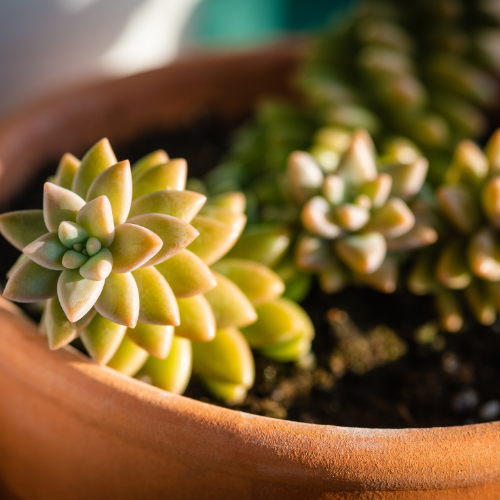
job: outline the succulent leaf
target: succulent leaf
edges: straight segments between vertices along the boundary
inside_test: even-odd
[[[386,173],[390,174],[392,179],[392,184],[391,195],[406,201],[419,193],[426,179],[429,164],[427,159],[420,156],[413,163],[405,165],[400,164],[386,170]]]
[[[372,216],[369,222],[362,230],[366,232],[380,233],[388,239],[395,238],[403,235],[412,229],[415,223],[415,218],[412,212],[406,204],[400,199],[396,198],[392,198],[387,201],[385,205],[375,212]]]
[[[153,356],[160,359],[164,359],[169,355],[174,337],[174,327],[167,325],[146,324],[139,321],[134,329],[127,329],[127,335],[133,342]]]
[[[45,224],[43,210],[27,210],[11,212],[0,215],[0,232],[13,246],[22,251],[29,244],[49,232]]]
[[[375,179],[364,184],[360,189],[360,194],[366,194],[370,199],[374,208],[380,208],[385,204],[392,190],[392,177],[387,173],[379,173]]]
[[[82,227],[75,222],[67,221],[62,221],[59,226],[58,231],[58,236],[61,243],[68,249],[72,249],[74,245],[80,243],[84,243],[89,237],[89,233]]]
[[[74,322],[70,322],[67,317],[57,297],[48,300],[46,306],[45,317],[46,331],[49,343],[50,350],[56,350],[68,344],[76,338],[80,333],[91,321],[95,314],[95,310],[92,309],[78,321]]]
[[[179,311],[175,297],[168,283],[159,271],[153,267],[147,267],[131,272],[136,282],[139,293],[140,304],[139,313],[139,322],[156,325],[169,325],[178,326],[180,321]]]
[[[385,259],[387,246],[384,237],[379,233],[365,233],[367,234],[347,236],[334,241],[334,249],[341,260],[352,269],[357,272],[363,274],[369,274],[374,272],[379,269]]]
[[[199,234],[195,228],[186,222],[171,216],[160,214],[145,214],[129,219],[128,223],[140,226],[150,230],[154,233],[161,239],[163,244],[160,249],[153,257],[143,264],[143,266],[152,266],[160,263],[170,258],[188,246]]]
[[[255,310],[251,303],[244,293],[229,279],[219,274],[214,272],[217,283],[217,287],[204,294],[213,311],[218,328],[225,328],[231,326],[240,327],[248,325],[254,322],[257,318]]]
[[[303,225],[308,231],[314,235],[329,239],[333,239],[339,236],[342,232],[342,228],[333,221],[331,213],[331,207],[325,198],[317,196],[310,199],[304,206],[301,213],[301,220]]]
[[[10,300],[18,302],[36,302],[46,300],[56,296],[59,276],[61,272],[45,268],[30,260],[25,260],[12,275],[7,283],[3,293],[4,297]]]
[[[144,380],[150,380],[153,385],[169,392],[177,394],[182,394],[186,389],[190,379],[192,368],[192,360],[191,343],[186,339],[175,337],[174,336],[170,352],[166,359],[158,359],[154,357],[149,357],[146,363],[137,375],[137,378]]]
[[[206,264],[210,265],[217,261],[226,254],[234,245],[237,240],[240,233],[239,231],[235,231],[230,227],[218,221],[205,216],[198,215],[191,222],[192,226],[199,232],[199,236],[189,245],[188,250],[202,259]]]
[[[143,227],[134,224],[124,223],[117,226],[114,231],[114,238],[109,250],[113,257],[113,273],[128,273],[140,267],[147,262],[160,251],[162,244],[161,238],[152,231]]]
[[[241,385],[247,388],[251,387],[253,383],[255,370],[252,354],[247,342],[239,330],[235,328],[217,329],[215,338],[209,342],[196,342],[192,344],[193,358],[193,370],[201,376],[217,380],[218,381]]]
[[[276,299],[283,294],[285,287],[283,282],[277,274],[266,266],[246,259],[230,259],[226,258],[214,264],[211,269],[224,276],[237,285],[240,290],[244,293],[254,306],[256,306]]]
[[[54,184],[66,189],[71,190],[73,180],[77,170],[80,166],[81,162],[76,157],[69,153],[63,155],[58,166],[54,180]]]
[[[288,168],[288,177],[292,194],[297,201],[302,204],[320,191],[323,184],[324,177],[322,172],[311,155],[301,151],[295,151],[289,156],[287,168]]]
[[[200,379],[206,387],[216,398],[225,402],[231,405],[243,403],[247,394],[248,389],[249,388],[242,384],[237,384],[221,381],[217,379],[201,376]]]
[[[163,150],[157,150],[147,155],[136,162],[132,167],[132,174],[133,180],[141,174],[153,167],[167,163],[169,161],[169,157],[167,153]]]
[[[241,214],[245,212],[246,206],[246,198],[244,194],[240,192],[228,192],[210,198],[210,206],[225,208],[226,209],[233,213],[237,213]]]
[[[456,293],[450,290],[442,289],[436,295],[436,305],[442,326],[446,331],[455,332],[459,331],[463,325],[463,319],[462,310]]]
[[[85,205],[85,201],[72,191],[62,188],[49,182],[45,182],[44,189],[43,210],[45,225],[51,232],[58,231],[60,224],[64,221],[76,222],[77,215],[81,208]]]
[[[467,251],[469,264],[475,275],[483,279],[490,281],[500,281],[500,243],[494,232],[487,228],[483,228],[474,234],[471,238],[469,242]]]
[[[88,325],[80,332],[80,337],[85,347],[91,358],[99,365],[106,365],[116,353],[122,341],[127,330],[127,327],[108,320],[99,314],[95,315]]]
[[[129,160],[125,160],[109,167],[98,175],[94,180],[90,186],[86,196],[86,201],[88,202],[101,196],[106,196],[110,203],[112,209],[114,226],[120,224],[126,221],[130,210],[132,198],[132,178]]]
[[[172,159],[168,163],[150,168],[134,178],[133,199],[134,200],[146,194],[161,190],[182,190],[185,188],[187,176],[187,162],[183,159]]]
[[[145,363],[149,356],[148,352],[143,349],[136,344],[125,335],[119,347],[116,352],[108,363],[107,366],[119,372],[129,376],[135,376]]]
[[[291,238],[290,230],[285,227],[270,227],[257,225],[248,228],[245,232],[238,240],[234,246],[227,254],[227,258],[243,258],[255,261],[270,267],[274,267],[281,259],[290,246]]]
[[[48,233],[29,244],[23,251],[30,259],[45,268],[55,270],[63,270],[63,256],[67,250],[65,246],[61,244],[58,234],[55,232]]]
[[[95,304],[103,289],[104,281],[93,281],[83,278],[77,269],[66,269],[60,274],[57,286],[57,294],[62,307],[69,321],[74,323],[85,316]]]
[[[80,268],[80,273],[82,277],[94,281],[98,281],[105,280],[111,273],[113,266],[113,258],[111,252],[106,248],[102,248],[99,252],[88,259]]]
[[[105,196],[101,196],[90,201],[83,206],[76,216],[76,222],[81,226],[92,236],[98,239],[104,247],[109,247],[112,243],[115,236],[115,228],[113,220],[113,214],[111,205],[109,199]]]
[[[236,213],[222,207],[212,206],[204,206],[199,213],[201,215],[206,216],[219,221],[228,226],[234,231],[241,233],[245,226],[247,218],[244,214]]]
[[[375,163],[374,150],[373,144],[369,135],[365,130],[360,129],[354,132],[351,142],[337,169],[336,174],[343,179],[347,186],[360,186],[366,183],[374,180],[377,176],[377,171]]]
[[[496,229],[500,229],[500,176],[497,175],[490,179],[484,186],[481,195],[481,201],[484,212],[489,221]]]
[[[472,275],[467,265],[466,252],[462,241],[452,241],[444,247],[439,256],[436,269],[436,276],[438,281],[447,288],[454,289],[464,289],[472,282]]]
[[[213,311],[207,299],[202,295],[198,295],[191,297],[177,299],[180,317],[180,324],[175,329],[175,335],[197,342],[204,342],[212,340],[215,336],[216,328],[216,323]]]
[[[250,346],[254,348],[261,348],[285,342],[305,335],[310,341],[313,335],[313,331],[312,326],[308,317],[306,322],[303,311],[294,303],[287,299],[282,298],[257,306],[256,310],[258,318],[256,322],[240,330],[247,340]]]
[[[440,208],[449,221],[465,234],[470,233],[477,225],[480,219],[479,208],[475,201],[474,197],[469,188],[465,186],[457,184],[443,185],[437,190],[437,197]]]
[[[209,267],[197,256],[188,250],[183,250],[170,258],[154,267],[164,276],[171,287],[176,297],[181,298],[188,297],[206,292],[216,286],[216,281]]]
[[[108,139],[103,139],[98,142],[86,153],[81,162],[80,166],[76,172],[73,181],[71,190],[85,200],[88,191],[91,185],[94,181],[101,173],[112,165],[116,164],[117,160],[109,142]]]
[[[140,303],[138,287],[134,278],[131,273],[111,273],[105,281],[96,283],[105,283],[102,292],[95,304],[96,310],[103,316],[109,320],[133,329],[137,323],[139,316]]]
[[[192,191],[161,190],[146,194],[135,199],[132,203],[129,217],[133,218],[139,215],[157,213],[167,215],[178,218],[189,223],[197,214],[206,202],[206,196]]]
[[[261,354],[268,358],[281,363],[285,363],[299,360],[309,353],[311,349],[311,342],[308,338],[301,336],[276,344],[264,347],[260,350]]]

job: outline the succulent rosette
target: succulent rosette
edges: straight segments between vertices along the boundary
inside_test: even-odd
[[[393,141],[387,149],[386,155],[377,161],[374,145],[366,130],[358,129],[347,139],[339,140],[339,130],[324,131],[318,136],[321,143],[312,148],[313,155],[299,151],[291,154],[288,164],[288,184],[292,197],[301,207],[300,218],[304,231],[296,243],[296,264],[300,269],[318,274],[321,288],[327,293],[337,292],[350,282],[361,282],[389,294],[396,289],[398,270],[398,252],[408,251],[433,243],[437,237],[436,232],[422,220],[418,219],[406,202],[414,197],[421,189],[425,179],[428,165],[426,160],[406,141]]]
[[[43,319],[43,327],[52,349],[59,349],[80,335],[90,354],[100,364],[112,355],[112,346],[118,346],[126,332],[137,332],[133,340],[139,343],[150,341],[152,336],[141,337],[141,332],[150,328],[158,332],[151,350],[160,356],[165,349],[174,326],[180,322],[179,309],[170,285],[154,266],[177,254],[196,238],[198,233],[194,227],[177,217],[137,209],[132,191],[132,172],[128,161],[118,162],[107,139],[103,139],[90,149],[81,162],[71,155],[63,156],[53,181],[45,183],[43,209],[7,213],[0,216],[0,230],[9,241],[23,252],[24,256],[11,273],[4,292],[6,298],[19,302],[47,301]],[[166,167],[169,186],[174,189],[185,175],[186,166],[179,162],[169,162]]]
[[[438,243],[418,256],[408,280],[409,289],[416,294],[433,293],[436,298],[436,304],[443,327],[450,331],[458,331],[463,325],[463,305],[467,306],[479,322],[488,325],[493,323],[500,308],[500,129],[490,139],[484,152],[473,142],[465,139],[457,146],[453,160],[447,171],[444,183],[437,189],[434,210],[442,219],[439,229],[440,237]]]

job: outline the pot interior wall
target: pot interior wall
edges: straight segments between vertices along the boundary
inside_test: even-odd
[[[70,91],[62,95],[57,95],[11,117],[0,125],[0,165],[3,171],[3,177],[0,183],[0,207],[5,207],[35,174],[37,169],[50,161],[56,161],[68,150],[79,157],[101,137],[108,137],[113,145],[120,145],[148,131],[170,129],[191,123],[203,115],[210,114],[233,120],[248,114],[258,98],[269,95],[291,94],[290,83],[291,75],[300,58],[301,46],[297,43],[288,43],[274,48],[242,55],[208,56],[178,62],[172,66],[122,79]]]

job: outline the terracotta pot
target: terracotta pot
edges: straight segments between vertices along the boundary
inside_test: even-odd
[[[166,392],[98,366],[70,348],[51,353],[31,321],[0,309],[0,472],[0,498],[39,499],[243,499],[500,499],[500,423],[448,428],[390,430],[349,428],[303,424],[260,417],[212,406]],[[168,68],[71,92],[47,101],[7,121],[0,128],[0,157],[7,174],[0,183],[0,201],[7,203],[42,163],[69,150],[78,154],[102,136],[108,136],[114,144],[131,138],[146,127],[174,126],[209,108],[230,117],[243,114],[259,94],[288,92],[286,81],[299,56],[297,49],[285,47],[240,56],[208,57],[178,63]]]

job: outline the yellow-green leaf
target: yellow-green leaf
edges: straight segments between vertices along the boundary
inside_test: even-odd
[[[61,272],[47,269],[30,260],[27,260],[20,265],[7,282],[3,295],[7,299],[18,302],[36,302],[49,299],[57,295],[57,284]]]
[[[156,213],[173,216],[183,220],[189,223],[195,217],[206,201],[206,197],[202,194],[190,191],[162,190],[146,194],[134,200],[131,206],[129,217],[133,217],[151,213]]]
[[[75,221],[81,226],[92,236],[98,239],[104,247],[109,247],[114,240],[115,230],[112,208],[109,199],[105,196],[100,196],[87,203],[78,213]]]
[[[48,233],[44,220],[44,215],[42,210],[27,210],[11,212],[0,215],[0,232],[13,246],[22,251],[26,246],[40,237]]]
[[[48,300],[45,312],[45,326],[50,348],[52,350],[56,350],[68,344],[77,337],[80,332],[86,327],[95,315],[95,310],[92,309],[78,321],[74,322],[69,321],[57,297]]]
[[[133,198],[134,200],[146,194],[156,191],[169,189],[176,190],[184,190],[187,176],[187,162],[183,159],[174,159],[165,164],[150,168],[141,174],[134,178]]]
[[[88,202],[101,196],[106,196],[110,202],[112,210],[114,224],[117,225],[126,221],[130,210],[132,198],[132,176],[129,161],[125,160],[114,165],[108,168],[98,175],[90,186],[85,200]]]
[[[149,356],[147,352],[136,344],[125,335],[117,351],[107,365],[111,368],[119,372],[129,376],[133,376],[142,368]]]
[[[216,281],[209,267],[197,256],[188,250],[183,250],[170,258],[154,267],[164,276],[172,289],[176,297],[189,297],[207,292],[216,286]]]
[[[147,155],[136,162],[132,167],[132,176],[134,179],[138,176],[151,168],[168,162],[169,158],[168,154],[163,150],[157,150]]]
[[[54,181],[55,184],[66,189],[71,190],[73,180],[76,173],[81,163],[76,157],[69,153],[65,153],[61,159],[57,169]]]
[[[198,236],[198,232],[193,226],[182,220],[171,216],[160,214],[145,214],[129,219],[128,223],[137,225],[148,229],[157,235],[162,241],[162,248],[149,260],[142,266],[150,266],[158,264],[170,258],[185,248]]]
[[[246,326],[256,321],[257,317],[255,310],[246,295],[229,279],[217,273],[213,273],[217,282],[217,286],[205,294],[205,296],[213,310],[218,328],[224,328],[232,326],[239,327]]]
[[[153,267],[145,267],[132,272],[138,288],[140,301],[139,318],[140,322],[156,325],[171,325],[176,326],[180,324],[179,311],[175,297],[168,283],[158,270]]]
[[[151,355],[160,359],[165,359],[168,355],[171,348],[174,335],[174,327],[166,325],[155,325],[138,322],[134,329],[127,329],[127,335],[132,341],[145,350]]]
[[[94,305],[99,297],[103,289],[104,281],[94,281],[88,280],[82,277],[77,269],[65,269],[60,275],[57,286],[57,294],[62,307],[68,319],[72,322],[76,322],[86,315]]]
[[[266,266],[256,262],[245,259],[231,259],[227,258],[215,263],[212,267],[213,270],[225,276],[238,286],[253,304],[255,306],[268,302],[277,298],[284,292],[285,287],[283,282],[277,274]]]
[[[98,142],[85,154],[77,171],[74,177],[72,185],[72,191],[85,199],[89,188],[98,175],[111,166],[117,163],[116,157],[107,138],[104,138]]]
[[[196,216],[191,223],[194,228],[201,234],[189,245],[188,249],[202,259],[206,264],[211,265],[225,255],[233,246],[237,240],[239,235],[239,231],[234,231],[231,227],[216,220],[203,216]]]
[[[191,345],[190,340],[174,337],[170,353],[166,359],[158,359],[154,357],[149,357],[146,363],[137,375],[140,380],[146,380],[155,386],[167,391],[177,394],[181,394],[185,391],[190,379],[192,367],[192,360]]]
[[[119,324],[124,325],[130,328],[134,328],[137,323],[139,316],[139,306],[140,308],[139,294],[136,282],[131,273],[111,273],[105,281],[103,290],[95,305],[96,310],[103,316],[109,320]]]
[[[201,376],[211,378],[223,382],[243,385],[248,388],[253,385],[255,371],[254,366],[253,355],[247,342],[239,330],[235,328],[217,329],[214,340],[207,342],[196,342],[192,344],[193,356],[193,370]]]
[[[81,197],[69,190],[60,187],[49,182],[45,182],[44,189],[43,210],[45,225],[51,232],[58,231],[61,222],[66,221],[76,222],[77,215],[81,208],[85,205],[85,201]]]
[[[211,307],[206,298],[202,295],[197,295],[192,297],[177,299],[180,317],[180,324],[175,329],[175,335],[189,339],[196,342],[203,342],[212,340],[215,336],[216,328],[215,318]]]
[[[63,263],[62,265],[63,256],[68,249],[61,243],[57,232],[51,232],[42,236],[24,248],[24,253],[33,261],[45,268],[55,270],[63,270],[64,268]]]
[[[110,321],[97,313],[92,320],[80,333],[80,338],[91,358],[100,365],[106,365],[116,352],[120,345],[128,327]]]
[[[162,248],[162,241],[160,237],[148,229],[134,224],[125,223],[115,227],[115,234],[113,242],[109,247],[113,257],[113,273],[125,273],[137,269],[150,260]]]

